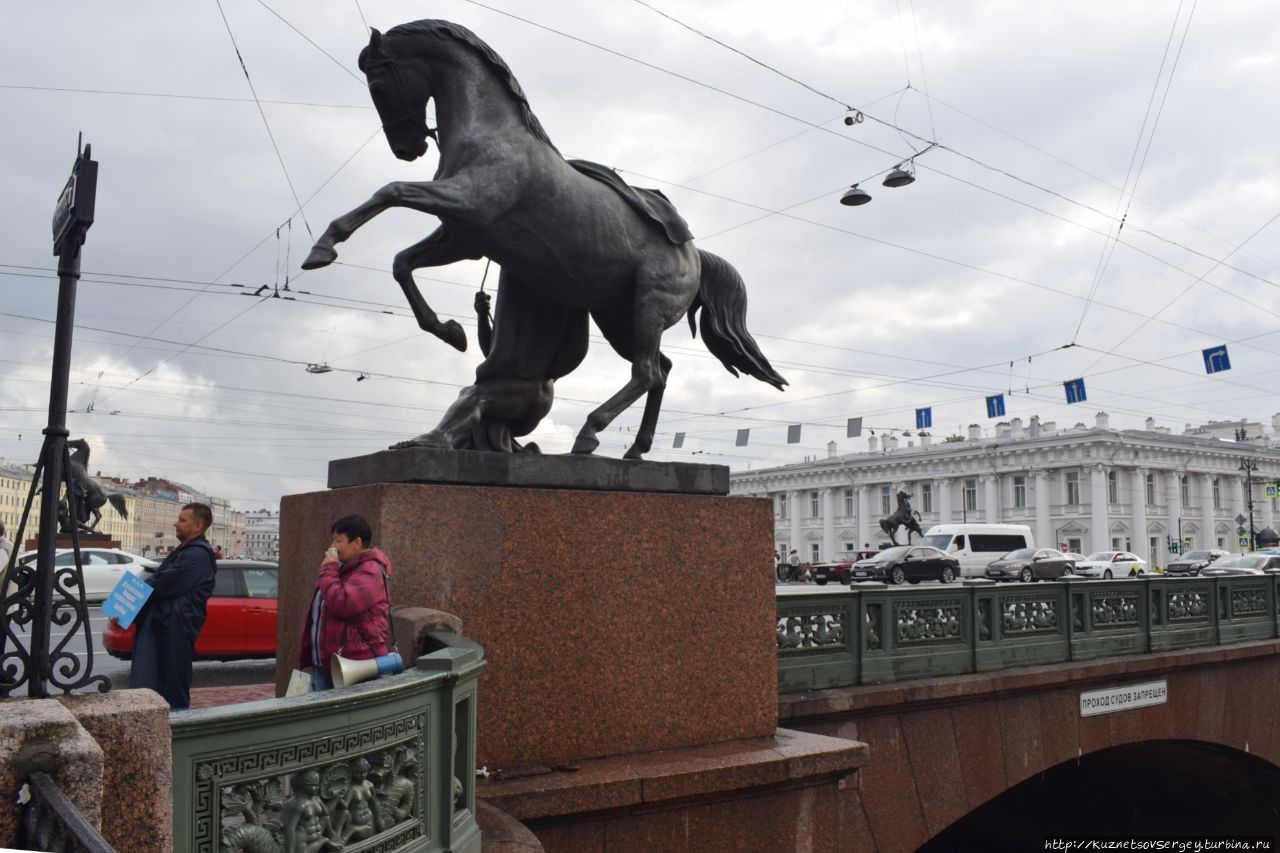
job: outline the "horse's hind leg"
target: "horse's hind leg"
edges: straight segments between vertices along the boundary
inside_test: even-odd
[[[624,459],[641,459],[642,455],[650,451],[659,415],[666,382],[672,366],[671,360],[659,351],[658,357],[662,375],[662,383],[648,392],[641,424],[635,441],[624,455]]]

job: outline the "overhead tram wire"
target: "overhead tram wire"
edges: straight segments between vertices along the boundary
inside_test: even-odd
[[[257,0],[258,4],[274,16],[300,37],[315,48],[351,77],[363,88],[367,90],[367,82],[317,43],[274,9],[262,0]],[[361,18],[363,21],[363,15],[361,11]]]
[[[1153,140],[1173,78],[1194,10],[1194,0],[1191,15],[1188,16],[1183,35],[1169,75],[1165,83],[1165,90],[1147,136],[1146,146],[1139,161],[1138,154],[1147,125],[1176,31],[1183,4],[1180,0],[1153,85],[1125,175],[1108,230],[1108,236],[1100,254],[1087,300],[1072,338],[1073,342],[1077,341],[1093,299],[1098,290],[1114,252],[1119,235],[1123,229]],[[1120,216],[1120,209],[1123,204],[1125,212]],[[1135,172],[1135,161],[1139,162]],[[1111,230],[1113,225],[1115,230],[1113,236]],[[1129,182],[1132,175],[1132,188]]]
[[[122,90],[113,90],[9,84],[0,84],[0,89],[81,94],[124,96],[235,103],[254,103],[252,98],[156,92],[145,92]],[[272,99],[261,99],[260,103],[275,105],[370,111],[375,109],[370,105],[360,105],[306,102]]]

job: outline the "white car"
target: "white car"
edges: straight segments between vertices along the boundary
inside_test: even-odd
[[[125,571],[141,576],[158,568],[159,562],[118,549],[98,548],[80,548],[83,582],[87,601],[101,601],[106,599]],[[74,553],[72,549],[57,549],[53,564],[57,567],[74,565]],[[38,552],[33,550],[19,554],[17,564],[34,564]]]
[[[1106,579],[1129,577],[1146,574],[1147,564],[1145,560],[1129,552],[1119,551],[1101,551],[1090,554],[1085,560],[1076,563],[1074,573],[1082,577]]]

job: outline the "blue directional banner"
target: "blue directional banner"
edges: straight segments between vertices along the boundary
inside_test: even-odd
[[[987,414],[988,418],[1004,417],[1006,412],[1003,394],[986,396]]]
[[[1217,347],[1209,348],[1202,351],[1206,371],[1207,375],[1231,369],[1227,347],[1225,344]]]
[[[1087,399],[1084,378],[1077,378],[1063,383],[1066,397],[1066,402],[1069,404],[1083,402]]]
[[[915,409],[916,421],[916,429],[926,429],[932,427],[932,422],[931,407],[925,407]]]

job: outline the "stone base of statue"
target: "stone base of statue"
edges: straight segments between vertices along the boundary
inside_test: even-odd
[[[783,801],[744,806],[737,797],[796,798],[798,789],[823,789],[814,821],[835,817],[836,781],[862,764],[865,747],[853,742],[777,730],[776,620],[772,568],[772,509],[770,501],[707,493],[706,483],[727,483],[726,468],[567,457],[527,457],[512,465],[510,456],[469,451],[429,451],[418,448],[335,462],[345,487],[284,498],[281,506],[277,688],[282,693],[295,660],[298,637],[333,519],[356,512],[370,521],[377,545],[390,556],[392,601],[447,611],[461,618],[465,635],[484,645],[488,666],[479,684],[477,764],[491,774],[479,792],[534,829],[545,842],[606,813],[668,809],[693,810],[718,827],[698,849],[771,849],[777,845],[729,842],[720,832],[750,833],[758,819],[773,825],[801,819],[801,808],[774,814]],[[441,470],[476,470],[506,466],[502,484],[443,483]],[[355,483],[350,471],[361,469],[399,482]],[[637,822],[635,839],[647,838],[665,823]],[[654,836],[654,844],[634,849],[676,849]],[[567,840],[546,849],[579,849]],[[644,484],[664,485],[664,491],[642,490]]]
[[[78,536],[80,548],[108,548],[117,549],[121,548],[121,542],[104,533],[83,533]],[[59,533],[55,541],[55,549],[71,549],[75,545],[70,535]],[[30,538],[24,544],[24,550],[36,550],[38,546],[38,539]]]

